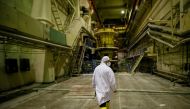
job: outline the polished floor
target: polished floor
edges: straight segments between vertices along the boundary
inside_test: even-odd
[[[175,85],[171,82],[160,77],[154,75],[142,73],[137,73],[133,76],[124,72],[116,74],[117,86],[118,92],[113,94],[111,102],[111,109],[190,109],[190,88],[176,84]],[[94,92],[91,86],[91,79],[92,75],[83,75],[78,77],[74,77],[67,80],[50,86],[45,88],[37,88],[32,90],[37,90],[29,94],[15,98],[6,102],[0,103],[0,109],[99,109],[97,102],[94,96]]]

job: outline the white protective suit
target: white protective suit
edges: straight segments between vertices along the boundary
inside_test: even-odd
[[[114,73],[111,68],[104,63],[105,61],[109,60],[109,57],[105,56],[102,59],[101,64],[99,65],[95,68],[92,80],[93,89],[94,87],[96,91],[96,95],[99,105],[100,105],[110,100],[112,92],[116,90],[115,78]]]

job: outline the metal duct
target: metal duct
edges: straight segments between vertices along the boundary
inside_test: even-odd
[[[146,33],[148,33],[148,37],[149,36],[157,41],[169,46],[169,47],[174,48],[174,45],[171,44],[156,37],[151,35],[149,31]]]
[[[149,22],[148,27],[152,29],[157,29],[167,32],[172,33],[172,30],[170,27],[162,26],[151,24]],[[181,35],[180,34],[178,30],[176,32],[174,31],[173,33],[177,35]]]
[[[173,36],[170,34],[163,33],[159,32],[149,29],[149,32],[152,34],[156,34],[164,38],[174,41],[179,41],[183,38],[179,38],[178,36],[174,36],[173,34]]]

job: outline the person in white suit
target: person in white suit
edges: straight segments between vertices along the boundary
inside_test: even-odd
[[[94,71],[92,79],[92,85],[95,90],[97,100],[100,107],[100,109],[109,109],[109,104],[111,97],[112,93],[115,92],[116,92],[116,85],[115,76],[113,71],[110,67],[111,63],[109,58],[108,56],[104,56],[101,61],[100,65],[97,66]]]

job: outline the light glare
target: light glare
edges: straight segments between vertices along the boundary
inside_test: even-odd
[[[123,10],[122,9],[121,14],[124,14],[126,12]]]

